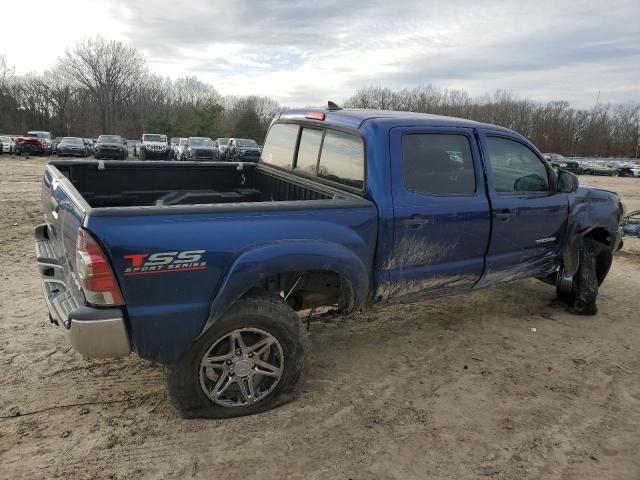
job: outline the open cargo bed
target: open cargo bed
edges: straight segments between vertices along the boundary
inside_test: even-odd
[[[266,166],[252,163],[211,162],[205,164],[198,162],[162,162],[56,161],[51,162],[71,183],[89,205],[94,208],[107,207],[131,207],[218,204],[231,203],[292,201],[301,200],[324,200],[354,198],[349,193]]]

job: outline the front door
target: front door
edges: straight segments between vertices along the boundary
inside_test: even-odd
[[[489,193],[491,199],[493,223],[491,240],[486,262],[486,272],[479,286],[485,286],[515,279],[548,275],[557,266],[561,245],[566,231],[569,206],[567,194],[556,192],[552,170],[527,142],[518,137],[500,132],[484,131],[482,135],[482,145],[487,165]]]

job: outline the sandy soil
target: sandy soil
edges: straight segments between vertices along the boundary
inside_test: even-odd
[[[640,245],[630,241],[619,256],[601,291],[599,315],[585,318],[572,316],[554,303],[554,289],[532,279],[468,295],[385,309],[346,320],[312,324],[312,344],[305,388],[295,402],[263,415],[223,421],[185,420],[178,417],[164,394],[160,367],[134,357],[116,361],[87,361],[69,349],[60,330],[48,322],[34,259],[32,228],[40,222],[39,180],[46,159],[1,158],[0,187],[0,479],[68,478],[194,478],[415,479],[436,478],[467,479],[640,479],[640,295]],[[634,208],[640,208],[640,179],[588,177],[580,180],[619,191]]]

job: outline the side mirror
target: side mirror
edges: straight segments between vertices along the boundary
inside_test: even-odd
[[[577,176],[572,173],[567,171],[561,170],[558,175],[557,186],[558,191],[564,193],[573,193],[577,191],[579,185],[579,181]]]

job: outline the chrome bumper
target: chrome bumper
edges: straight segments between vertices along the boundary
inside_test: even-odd
[[[98,309],[85,306],[83,294],[73,285],[68,286],[64,274],[64,269],[60,261],[61,256],[57,253],[55,243],[49,239],[48,224],[41,224],[35,230],[37,260],[42,280],[43,294],[52,322],[62,327],[73,349],[84,356],[92,358],[110,358],[127,356],[131,351],[128,333],[122,311],[117,308]]]

